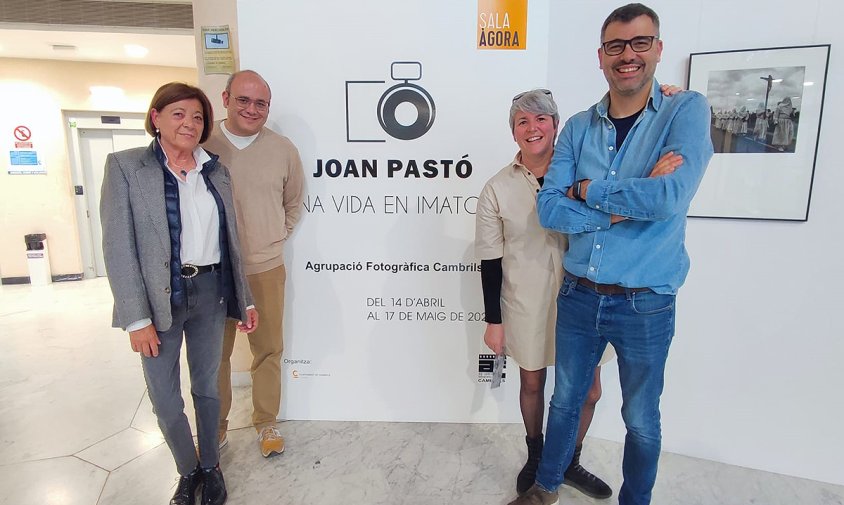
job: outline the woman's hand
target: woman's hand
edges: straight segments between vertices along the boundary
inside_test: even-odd
[[[237,323],[237,329],[245,333],[251,333],[257,328],[258,324],[259,316],[257,310],[254,308],[248,308],[246,311],[246,315],[245,320]]]
[[[668,84],[660,84],[660,91],[663,95],[668,96],[672,96],[681,92],[685,90],[680,87],[674,85]]]
[[[505,344],[505,336],[503,324],[488,323],[484,335],[484,343],[497,355],[504,354]]]
[[[141,329],[129,332],[130,342],[133,351],[137,352],[141,352],[147,357],[157,357],[159,354],[158,347],[161,343],[153,323]]]

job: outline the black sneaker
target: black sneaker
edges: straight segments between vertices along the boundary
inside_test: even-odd
[[[195,505],[196,489],[201,481],[200,470],[197,468],[186,476],[181,476],[175,492],[169,503],[172,505]]]
[[[201,505],[222,505],[227,500],[227,493],[225,484],[219,464],[211,469],[202,469],[201,474],[201,478],[203,485],[201,496]]]
[[[587,470],[578,463],[568,467],[564,475],[564,484],[574,488],[586,495],[596,499],[606,499],[612,497],[612,489],[602,480]]]
[[[572,460],[564,475],[564,485],[568,485],[593,498],[600,499],[606,499],[612,496],[612,489],[602,480],[590,472],[580,465],[580,458],[582,450],[582,445],[577,445],[574,451]]]

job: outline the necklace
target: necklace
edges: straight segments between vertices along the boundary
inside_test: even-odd
[[[173,168],[177,169],[182,176],[187,176],[187,174],[190,170],[191,169],[195,167],[195,163],[194,162],[194,167],[190,167],[187,165],[180,165],[176,163],[171,159],[168,158],[168,162],[172,167]]]

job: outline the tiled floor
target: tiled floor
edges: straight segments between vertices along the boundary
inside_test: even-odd
[[[159,434],[145,391],[138,356],[130,351],[125,334],[109,328],[110,295],[105,280],[60,283],[45,287],[3,286],[0,290],[0,474],[0,505],[166,505],[176,483],[175,465]],[[279,426],[288,443],[284,455],[264,460],[257,451],[254,432],[249,426],[249,388],[236,388],[228,447],[223,450],[221,463],[229,487],[229,505],[383,504],[429,505],[452,504],[506,504],[513,496],[514,479],[524,455],[522,426],[516,425],[315,422],[289,421]],[[844,487],[815,482],[665,453],[662,458],[653,504],[711,505],[732,504],[795,505],[844,505]],[[617,492],[620,484],[620,444],[588,438],[583,458],[585,465],[607,480]],[[598,502],[564,488],[560,503],[578,505]]]

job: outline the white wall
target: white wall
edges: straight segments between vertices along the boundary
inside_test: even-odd
[[[844,105],[839,91],[844,73],[841,50],[844,39],[840,24],[844,7],[838,0],[808,0],[785,7],[767,1],[653,0],[646,3],[660,14],[665,51],[656,76],[660,81],[685,85],[689,53],[696,52],[832,43],[824,109],[809,217],[806,223],[689,219],[687,244],[692,260],[691,273],[678,298],[677,332],[669,360],[663,406],[663,450],[844,485],[844,433],[840,428],[844,413],[844,368],[838,364],[844,352],[841,323],[832,318],[844,298],[844,270],[836,254],[842,245],[841,198],[844,177],[834,145],[844,132],[838,117]],[[552,3],[549,70],[549,83],[565,117],[599,100],[607,85],[596,63],[600,27],[607,14],[622,2],[601,0],[568,0]],[[590,435],[623,441],[617,373],[608,366],[602,376],[605,391]]]
[[[74,205],[74,198],[70,169],[70,161],[62,111],[135,112],[145,113],[152,95],[161,84],[174,80],[196,82],[196,70],[182,68],[65,61],[0,58],[0,95],[7,97],[0,119],[0,137],[4,152],[0,166],[0,268],[4,277],[28,277],[23,235],[33,233],[47,233],[52,275],[81,274],[83,270]],[[31,129],[34,146],[46,161],[47,175],[8,175],[8,150],[13,148],[12,132],[17,125],[26,125]],[[124,94],[102,102],[89,90],[93,86],[110,86],[120,88]],[[96,191],[100,188],[87,188]]]

